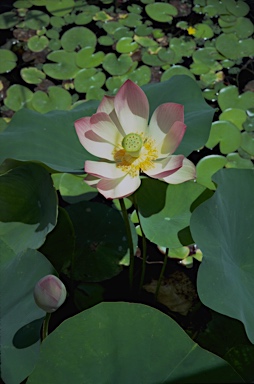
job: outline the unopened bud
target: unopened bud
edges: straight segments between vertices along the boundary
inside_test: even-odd
[[[64,302],[66,298],[66,290],[65,286],[60,279],[53,275],[47,275],[38,281],[34,289],[34,299],[37,305],[46,312],[51,313],[57,310]]]

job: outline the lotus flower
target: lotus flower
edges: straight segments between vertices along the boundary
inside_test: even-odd
[[[80,141],[87,151],[103,160],[85,162],[85,171],[88,175],[84,178],[87,184],[96,188],[107,199],[123,198],[131,194],[140,187],[140,173],[144,173],[150,177],[159,179],[171,184],[178,184],[195,178],[195,165],[182,155],[172,155],[181,142],[186,129],[184,122],[184,106],[174,103],[166,103],[159,106],[154,112],[148,125],[149,109],[149,104],[146,96],[140,87],[128,79],[121,87],[115,97],[104,96],[95,114],[90,117],[81,118],[75,122],[76,131]]]
[[[53,275],[47,275],[38,281],[34,289],[34,299],[37,305],[46,312],[51,313],[57,310],[64,302],[66,298],[66,290],[65,286],[60,279]]]

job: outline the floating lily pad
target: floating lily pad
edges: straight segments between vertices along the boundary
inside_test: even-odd
[[[221,113],[219,117],[219,120],[226,120],[231,122],[238,127],[239,131],[243,129],[243,123],[246,121],[247,117],[246,113],[244,110],[235,108],[228,108]]]
[[[171,67],[164,72],[161,77],[161,81],[165,81],[176,75],[186,75],[194,79],[195,81],[195,76],[191,73],[189,69],[180,65],[175,65]]]
[[[76,53],[74,52],[66,52],[62,50],[52,52],[46,57],[50,60],[55,62],[57,63],[53,64],[48,63],[43,65],[43,69],[46,74],[51,77],[55,79],[64,80],[68,80],[75,77],[75,76],[79,70],[79,69],[76,64]]]
[[[140,86],[142,86],[149,83],[151,79],[151,70],[148,66],[142,65],[144,66],[141,66],[129,75],[129,79],[136,83]]]
[[[51,39],[59,39],[59,31],[53,28],[50,29],[46,31],[46,36]]]
[[[94,68],[85,69],[87,68],[80,70],[77,74],[74,80],[74,85],[77,92],[86,93],[91,86],[95,86],[99,88],[103,86],[105,82],[106,78],[106,76],[103,72],[99,72]]]
[[[231,0],[226,2],[225,3],[227,10],[232,14],[238,17],[247,15],[250,9],[247,3],[243,1],[240,0],[238,1]]]
[[[139,48],[139,45],[130,37],[123,37],[117,42],[116,47],[116,51],[120,53],[128,53],[133,52]]]
[[[212,175],[213,175],[220,169],[224,167],[227,162],[227,161],[226,157],[217,155],[212,155],[203,158],[199,161],[196,167],[197,177],[196,179],[198,183],[212,190],[216,190],[216,186],[215,185],[212,181]]]
[[[93,15],[91,13],[83,12],[81,13],[80,13],[76,16],[75,20],[75,24],[80,25],[85,25],[90,23],[93,19]]]
[[[114,33],[114,35],[113,33],[115,39],[118,40],[124,37],[129,38],[130,38],[134,35],[133,31],[132,31],[127,27],[124,26],[117,28]]]
[[[50,19],[50,22],[52,26],[56,28],[60,28],[64,26],[65,24],[65,20],[61,17],[56,16],[52,16]]]
[[[142,60],[144,64],[152,66],[163,66],[165,63],[157,56],[159,55],[153,54],[148,53],[150,52],[145,51],[142,56]]]
[[[32,7],[32,3],[28,0],[18,0],[14,2],[13,5],[16,8],[28,8]]]
[[[61,88],[56,86],[53,86],[48,88],[47,93],[40,91],[35,92],[35,93],[32,100],[32,105],[35,110],[41,113],[46,113],[52,110],[65,110],[70,108],[72,101],[71,95],[65,90]]]
[[[110,77],[106,80],[106,86],[110,92],[111,91],[113,92],[111,93],[116,93],[123,83],[129,78],[128,74],[125,75],[120,76],[116,76]]]
[[[196,38],[203,39],[209,39],[213,37],[214,35],[213,31],[209,25],[202,23],[204,24],[199,23],[201,24],[197,24],[194,26],[195,30],[194,35]]]
[[[120,22],[112,21],[113,22],[103,24],[102,28],[109,34],[113,35],[117,29],[123,27],[121,23]]]
[[[101,36],[98,38],[98,42],[100,45],[109,46],[113,44],[114,42],[114,41],[110,36],[104,35],[106,36]]]
[[[75,4],[74,0],[56,0],[52,1],[47,1],[46,4],[46,10],[55,16],[63,16],[70,13],[72,10]]]
[[[178,55],[175,51],[174,49],[168,48],[161,48],[158,53],[158,58],[163,61],[169,64],[174,64],[180,61],[181,57],[181,55]]]
[[[89,68],[96,67],[102,64],[105,54],[101,51],[94,53],[95,49],[96,48],[90,47],[85,47],[78,52],[76,56],[76,64],[81,68]]]
[[[254,156],[254,134],[251,132],[243,132],[241,136],[241,148],[250,155],[253,156]]]
[[[220,107],[222,111],[229,108],[234,108],[246,110],[250,108],[253,108],[254,102],[254,93],[250,91],[248,91],[240,95],[239,96],[238,89],[236,86],[231,85],[226,87],[221,90],[218,96],[218,102]]]
[[[21,85],[15,84],[9,87],[7,91],[7,96],[4,100],[4,104],[10,109],[14,111],[18,111],[20,109],[24,107],[29,108],[31,107],[31,101],[33,96],[33,92],[29,89],[28,88]]]
[[[20,73],[23,80],[28,83],[31,84],[40,84],[42,80],[44,80],[46,76],[44,72],[41,71],[34,67],[29,67],[27,68],[22,68]]]
[[[158,43],[156,41],[149,37],[145,36],[146,37],[141,36],[137,36],[137,34],[134,38],[134,39],[137,43],[143,47],[157,47],[158,45]]]
[[[228,58],[234,60],[243,57],[252,55],[254,50],[254,40],[252,39],[240,40],[239,42],[239,38],[235,35],[237,34],[229,33],[227,34],[223,33],[216,39],[216,41],[215,45],[217,50],[223,55]]]
[[[43,50],[48,46],[49,42],[48,38],[45,36],[40,36],[42,37],[36,36],[32,36],[28,41],[28,47],[31,51],[35,52],[39,52]]]
[[[93,16],[93,20],[97,21],[101,21],[105,22],[114,19],[106,12],[104,11],[100,11],[98,12]]]
[[[81,202],[79,201],[89,200],[97,195],[97,190],[91,187],[84,182],[84,175],[75,175],[64,173],[60,175],[58,188],[63,199],[67,202],[71,204]],[[59,175],[60,174],[54,174],[54,178]]]
[[[58,40],[54,39],[52,39],[49,41],[48,48],[52,50],[52,51],[56,51],[60,50],[61,46],[61,44],[60,40],[56,39]]]
[[[65,32],[62,37],[61,39],[62,47],[67,51],[71,52],[78,48],[82,48],[88,46],[88,43],[90,47],[95,47],[97,40],[96,35],[89,29],[85,27],[73,27]]]
[[[227,155],[227,161],[228,161],[225,166],[227,168],[234,168],[247,169],[252,168],[254,167],[253,162],[249,159],[245,159],[241,157],[238,153],[231,153]]]
[[[171,22],[173,18],[173,16],[177,16],[178,11],[177,10],[173,5],[164,3],[160,3],[156,2],[157,3],[148,4],[145,8],[146,12],[150,18],[156,21],[161,22]]]
[[[142,25],[140,25],[135,28],[135,34],[139,36],[147,36],[152,33],[153,33],[153,28],[148,26],[144,24]]]
[[[138,26],[138,25],[142,25],[141,16],[137,14],[130,14],[132,13],[125,15],[127,17],[122,18],[119,20],[120,24],[125,25],[125,26],[134,28]]]
[[[97,86],[91,86],[88,90],[86,94],[86,100],[101,100],[105,94],[105,91]]]
[[[245,39],[252,35],[254,30],[254,27],[250,19],[244,17],[240,17],[236,19],[236,21],[230,26],[226,26],[223,30],[224,33],[235,33],[239,39]]]
[[[11,28],[17,24],[19,19],[15,12],[7,12],[0,14],[0,29],[7,29]]]
[[[176,53],[178,55],[182,57],[190,57],[196,49],[196,45],[194,39],[187,41],[182,37],[180,38],[172,38],[170,41],[170,48],[174,50]]]
[[[17,57],[15,53],[9,50],[5,49],[1,49],[0,52],[0,73],[7,73],[11,71],[12,69],[16,67]]]
[[[121,54],[117,59],[117,57],[114,53],[110,53],[105,56],[102,66],[110,75],[122,75],[126,73],[129,70],[133,63],[131,58],[126,54]]]
[[[30,29],[37,30],[39,30],[44,27],[47,27],[49,23],[50,19],[50,17],[45,13],[41,11],[37,10],[31,10],[26,13],[25,22],[25,26]]]
[[[233,152],[240,146],[241,142],[241,134],[239,130],[235,125],[228,121],[214,121],[212,125],[209,137],[207,143],[205,144],[207,148],[214,148],[218,144],[220,145],[220,149],[221,153],[226,154]]]

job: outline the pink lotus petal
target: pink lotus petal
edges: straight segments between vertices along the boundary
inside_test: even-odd
[[[183,123],[184,119],[184,108],[182,105],[174,103],[166,103],[159,106],[154,112],[151,118],[147,132],[149,136],[153,137],[156,142],[158,149],[162,144],[165,137],[169,132],[176,121]],[[175,143],[177,140],[177,136],[174,140],[175,132],[173,138],[174,143],[171,147],[175,147]]]
[[[115,97],[115,101],[114,102],[116,114],[123,129],[125,134],[134,133],[141,133],[146,131],[149,113],[149,104],[146,96],[142,89],[130,80],[127,80],[121,87]]]
[[[159,158],[166,155],[171,154],[173,154],[181,142],[186,130],[186,125],[180,121],[176,121],[172,126],[160,145],[159,144],[158,150],[159,154],[158,156]]]
[[[109,115],[114,109],[114,101],[115,97],[109,96],[104,96],[97,110],[97,112],[104,112],[108,114]]]
[[[184,159],[184,155],[177,155],[173,156],[169,156],[159,161],[157,161],[153,162],[154,166],[151,170],[147,171],[146,172],[147,175],[151,177],[159,179],[164,179],[165,181],[165,177],[166,177],[177,171],[182,167]]]
[[[109,116],[104,112],[100,112],[93,115],[90,120],[90,124],[92,128],[93,132],[108,142],[116,146],[122,143],[123,137]]]
[[[94,161],[89,161],[89,160],[85,162],[85,172],[91,175],[99,178],[108,179],[116,179],[124,177],[127,174],[121,170],[121,169],[117,167],[115,163],[111,163]]]
[[[163,178],[164,181],[171,184],[178,184],[182,183],[186,181],[195,179],[196,175],[196,170],[195,166],[191,161],[186,158],[184,158],[182,167],[177,171],[171,175],[168,176]]]
[[[100,180],[97,186],[97,187],[99,191],[105,198],[109,199],[113,199],[126,197],[130,195],[139,188],[140,184],[140,179],[138,176],[134,178],[128,175],[128,174],[124,176],[124,177],[116,179],[104,179]]]
[[[113,153],[115,146],[112,144],[108,143],[103,139],[94,133],[91,129],[91,123],[90,125],[91,117],[86,117],[78,120],[74,123],[77,134],[80,142],[87,151],[92,154],[98,157],[102,157],[109,160],[114,160],[112,153]]]

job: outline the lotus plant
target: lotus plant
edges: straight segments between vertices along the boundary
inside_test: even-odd
[[[173,155],[184,135],[186,128],[184,121],[184,106],[174,103],[166,103],[159,106],[154,112],[148,125],[149,111],[149,101],[141,88],[128,79],[121,87],[115,97],[105,96],[99,106],[96,113],[90,117],[81,118],[74,123],[80,142],[88,152],[100,158],[98,161],[85,161],[85,168],[86,176],[85,180],[87,184],[96,188],[106,199],[113,199],[127,197],[140,187],[140,174],[144,173],[150,177],[162,180],[170,184],[178,184],[195,178],[195,165],[182,155]]]

